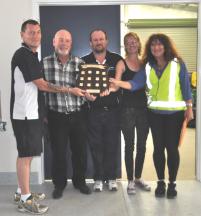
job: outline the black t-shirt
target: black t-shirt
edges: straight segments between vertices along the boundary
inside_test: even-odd
[[[11,79],[11,93],[10,108],[10,112],[11,118],[18,119],[23,119],[27,117],[29,119],[36,119],[39,112],[40,104],[38,100],[42,96],[38,96],[38,89],[32,81],[43,78],[42,69],[41,65],[38,59],[38,54],[33,52],[26,44],[22,44],[22,47],[17,50],[14,54],[11,63],[12,76]]]
[[[110,95],[103,97],[97,97],[97,98],[94,102],[90,102],[90,106],[93,107],[106,107],[104,106],[111,107],[115,107],[119,104],[119,100],[118,95],[119,97],[119,92],[114,92],[116,93],[110,93]],[[116,65],[118,61],[122,59],[123,58],[119,55],[118,54],[107,51],[106,54],[106,60],[105,64],[109,66],[109,77],[114,77],[115,75]],[[90,54],[83,57],[81,58],[86,62],[84,63],[91,64],[97,64],[96,60],[93,53],[90,53]]]
[[[122,89],[122,107],[131,107],[140,108],[147,107],[147,99],[145,91],[145,88],[143,88],[133,92],[129,91],[131,90]],[[124,61],[125,67],[125,71],[122,76],[122,80],[125,81],[132,80],[133,78],[138,72],[132,71],[133,70],[129,69],[128,64],[127,66],[125,59]]]

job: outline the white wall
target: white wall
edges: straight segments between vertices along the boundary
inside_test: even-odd
[[[11,74],[11,70],[10,63],[12,56],[16,49],[20,47],[21,43],[20,33],[20,29],[22,22],[29,18],[31,18],[32,14],[32,4],[31,0],[18,0],[12,1],[13,0],[9,0],[1,2],[0,13],[0,24],[1,28],[0,43],[1,51],[0,49],[1,54],[0,67],[0,87],[1,95],[2,111],[3,121],[7,122],[7,132],[0,132],[0,172],[15,172],[15,163],[17,154],[15,141],[10,121],[10,109],[9,111],[10,103],[10,92]],[[36,171],[38,166],[37,165],[38,162],[34,161],[33,166],[33,170]]]

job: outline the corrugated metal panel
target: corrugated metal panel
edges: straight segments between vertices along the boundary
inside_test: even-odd
[[[131,31],[136,32],[139,36],[141,40],[143,49],[144,45],[149,36],[154,33],[163,33],[168,35],[173,41],[174,42],[179,53],[185,62],[189,72],[192,73],[193,71],[197,71],[197,28],[143,28],[139,29],[129,29],[129,31]]]

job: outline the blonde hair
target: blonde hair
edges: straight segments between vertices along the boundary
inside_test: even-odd
[[[138,41],[139,45],[138,52],[139,56],[141,53],[141,42],[139,37],[136,33],[132,32],[127,33],[124,37],[124,46],[125,46],[128,39],[129,38],[131,37]],[[127,56],[127,51],[125,47],[125,52]]]

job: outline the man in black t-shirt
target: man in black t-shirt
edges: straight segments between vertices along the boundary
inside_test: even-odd
[[[94,181],[95,179],[94,190],[97,191],[102,191],[103,187],[103,181],[108,179],[109,187],[110,191],[117,191],[117,185],[116,180],[117,176],[118,152],[120,148],[120,137],[118,110],[119,101],[118,98],[118,93],[112,93],[108,95],[103,97],[90,95],[90,100],[92,97],[94,101],[89,103],[90,108],[88,114],[88,138],[94,164]],[[122,58],[118,54],[107,51],[107,47],[108,41],[106,32],[100,29],[96,29],[90,33],[90,45],[93,51],[88,55],[84,56],[82,59],[88,64],[105,64],[109,66],[109,77],[114,77],[115,73],[115,69],[117,62]]]
[[[42,214],[49,210],[47,206],[38,204],[37,201],[45,198],[45,194],[41,193],[31,193],[29,183],[31,162],[34,156],[40,156],[42,151],[42,128],[40,116],[40,104],[38,101],[39,90],[53,92],[68,92],[68,88],[56,86],[53,84],[46,82],[43,78],[42,69],[36,52],[41,42],[41,31],[39,23],[34,20],[27,20],[22,24],[21,29],[22,46],[14,53],[11,64],[12,72],[11,92],[10,111],[10,115],[14,133],[16,138],[18,154],[16,165],[17,169],[18,187],[13,200],[18,204],[18,210],[22,212],[28,212],[34,214]]]

